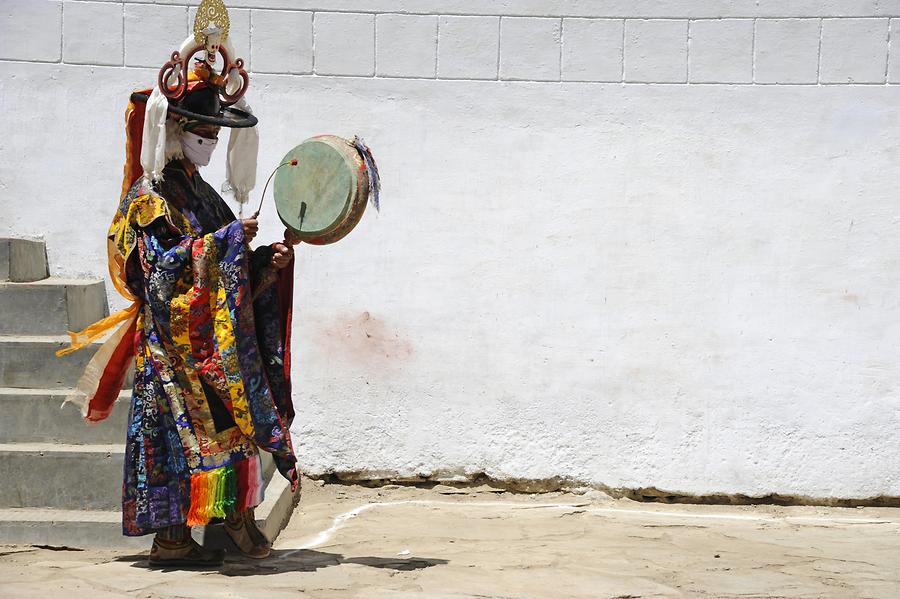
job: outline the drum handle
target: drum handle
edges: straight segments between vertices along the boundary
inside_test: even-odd
[[[297,166],[299,160],[295,159],[292,159],[281,164],[273,170],[267,180],[262,193],[257,211],[253,214],[252,218],[257,218],[260,213],[265,196],[266,191],[269,184],[276,173],[279,169],[285,166]]]

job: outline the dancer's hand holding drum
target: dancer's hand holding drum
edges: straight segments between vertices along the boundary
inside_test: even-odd
[[[287,227],[284,232],[284,243],[288,245],[293,246],[297,245],[302,242],[302,238]]]
[[[273,253],[271,260],[271,265],[277,269],[283,268],[288,265],[293,257],[294,251],[292,247],[281,242],[277,242],[272,245]]]

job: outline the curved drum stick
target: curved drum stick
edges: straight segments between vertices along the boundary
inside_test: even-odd
[[[261,210],[265,196],[266,191],[269,184],[276,173],[279,169],[285,166],[295,166],[299,163],[297,159],[292,159],[292,160],[284,162],[274,169],[268,178],[264,187],[262,195],[260,199],[259,205],[256,212],[252,216],[252,218],[257,218]]]

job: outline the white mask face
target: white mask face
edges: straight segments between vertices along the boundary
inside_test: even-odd
[[[186,131],[182,133],[181,140],[182,147],[185,157],[197,166],[206,166],[210,162],[211,156],[217,144],[218,140],[205,138],[190,132]]]

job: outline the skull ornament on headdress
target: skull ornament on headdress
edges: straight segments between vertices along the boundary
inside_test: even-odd
[[[202,3],[198,10],[193,27],[194,39],[199,44],[204,44],[207,53],[206,60],[210,65],[214,65],[216,61],[216,56],[221,41],[228,38],[230,27],[230,20],[227,10],[221,0]]]

